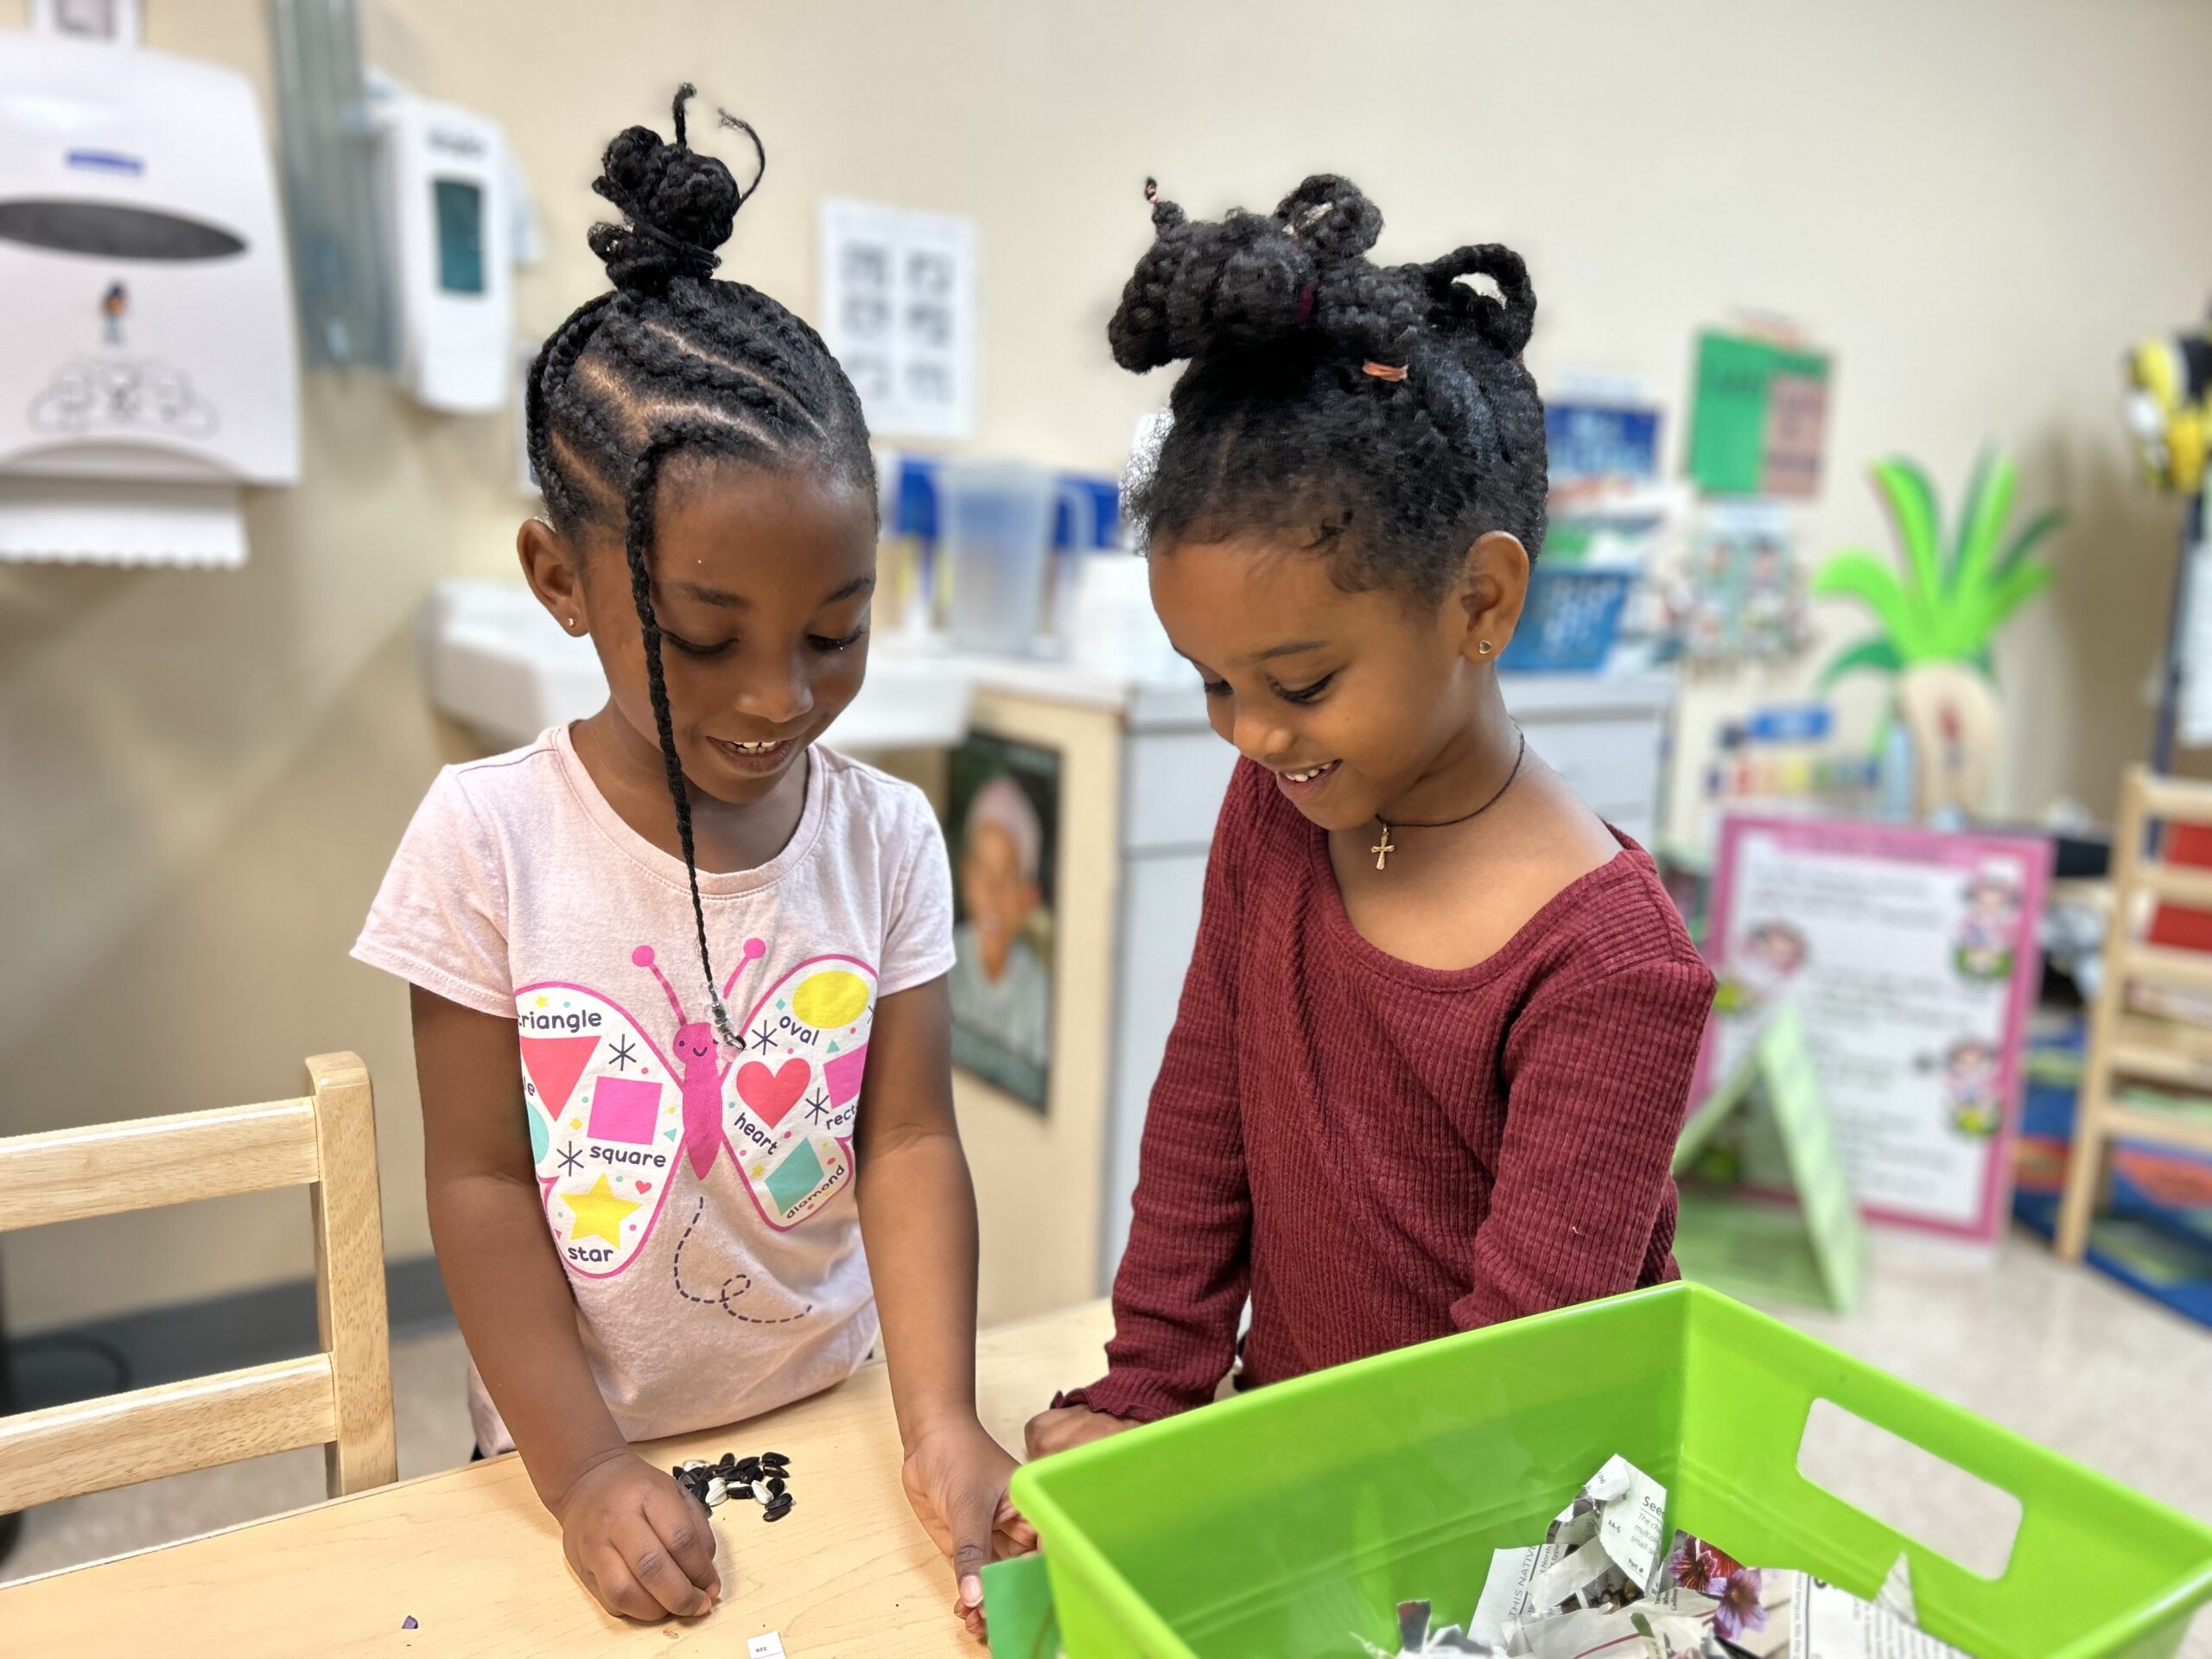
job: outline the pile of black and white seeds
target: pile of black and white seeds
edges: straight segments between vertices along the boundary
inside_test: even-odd
[[[671,1467],[673,1478],[711,1510],[734,1497],[758,1501],[763,1507],[763,1520],[771,1522],[781,1520],[794,1507],[795,1498],[789,1490],[790,1460],[785,1454],[772,1452],[741,1459],[733,1452],[725,1452],[718,1464],[697,1459]]]

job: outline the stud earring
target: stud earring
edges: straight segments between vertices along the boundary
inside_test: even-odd
[[[1479,654],[1485,656],[1491,654],[1495,648],[1492,641],[1485,639],[1478,641],[1478,649]]]

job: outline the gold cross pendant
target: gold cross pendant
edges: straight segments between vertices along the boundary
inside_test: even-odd
[[[1376,855],[1376,868],[1379,871],[1386,870],[1386,860],[1390,853],[1397,849],[1390,841],[1389,826],[1385,823],[1382,827],[1382,836],[1378,842],[1369,849]]]

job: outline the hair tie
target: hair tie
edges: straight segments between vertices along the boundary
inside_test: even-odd
[[[1317,282],[1310,280],[1300,289],[1297,296],[1294,316],[1294,326],[1301,328],[1309,326],[1314,306],[1317,287]]]
[[[1368,376],[1389,382],[1402,382],[1407,378],[1408,370],[1406,366],[1388,365],[1371,360],[1363,362],[1363,372]]]

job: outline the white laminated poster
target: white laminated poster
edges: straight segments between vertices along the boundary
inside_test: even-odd
[[[978,276],[975,226],[965,218],[919,213],[854,200],[825,199],[819,212],[819,332],[860,394],[872,435],[878,439],[967,439],[974,432],[976,379]]]
[[[2027,1025],[2042,972],[2037,931],[2051,864],[2050,842],[2029,836],[1949,833],[1841,819],[1732,817],[1724,823],[1712,892],[1708,949],[1721,985],[1700,1065],[1696,1098],[1732,1071],[1759,1032],[1762,1014],[1783,998],[1795,1005],[1853,1192],[1872,1223],[1995,1249],[2008,1224],[2012,1158]],[[1790,1183],[1777,1139],[1748,1137],[1742,1152],[1746,1185],[1788,1192]]]

